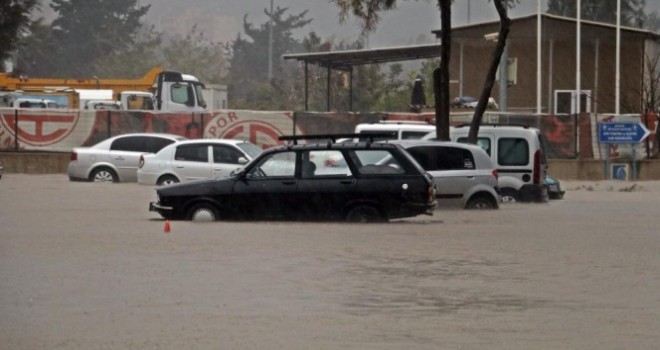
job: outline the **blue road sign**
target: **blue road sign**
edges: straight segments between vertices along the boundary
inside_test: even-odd
[[[640,122],[606,122],[598,124],[598,138],[600,143],[613,143],[622,144],[626,143],[635,144],[640,142],[650,135],[650,131]]]

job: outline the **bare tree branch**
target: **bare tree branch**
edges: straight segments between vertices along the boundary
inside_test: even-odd
[[[474,113],[468,137],[468,142],[476,144],[479,130],[487,104],[493,88],[497,71],[506,43],[511,24],[511,21],[507,13],[507,9],[502,0],[493,0],[494,4],[498,13],[500,20],[500,27],[497,44],[491,60],[491,64],[487,73],[486,79]],[[500,72],[500,79],[507,79],[503,72]]]

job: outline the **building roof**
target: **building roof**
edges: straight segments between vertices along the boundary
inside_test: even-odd
[[[499,20],[494,21],[475,23],[452,27],[452,31],[489,25],[499,24]],[[644,29],[629,27],[625,26],[621,26],[621,31],[635,32],[648,35],[650,36],[659,37],[660,33],[658,33]],[[612,29],[616,29],[616,25],[613,24],[582,19],[581,22],[584,25],[589,25]],[[561,21],[577,23],[577,19],[575,18],[561,16],[544,13],[540,16],[550,19]],[[513,18],[510,18],[512,22],[527,20],[536,18],[537,14],[530,15]],[[437,29],[432,31],[438,38],[441,34],[441,30]]]
[[[396,47],[369,49],[319,52],[312,53],[286,54],[282,56],[285,59],[293,59],[337,70],[350,70],[350,66],[410,60],[431,58],[440,56],[441,44],[428,44],[426,45],[420,45],[401,47]]]

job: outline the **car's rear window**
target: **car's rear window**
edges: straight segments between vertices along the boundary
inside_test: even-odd
[[[401,157],[399,153],[395,152],[391,149],[371,149],[367,150],[357,150],[348,152],[350,156],[357,168],[358,173],[366,175],[406,174],[410,172],[410,169],[407,169],[407,163],[401,161]]]
[[[519,166],[529,165],[529,145],[526,139],[522,138],[500,138],[498,141],[498,165]]]
[[[486,137],[479,137],[477,140],[477,144],[490,156],[491,156],[491,142],[490,138]],[[467,137],[461,137],[457,139],[457,142],[462,143],[469,143]]]

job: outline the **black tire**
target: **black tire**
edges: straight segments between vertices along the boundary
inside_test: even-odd
[[[157,186],[161,186],[176,183],[180,182],[179,181],[177,178],[171,175],[165,175],[163,176],[162,176],[158,179],[156,184]]]
[[[518,191],[512,188],[502,188],[501,190],[502,202],[505,203],[512,203],[520,201],[520,199]]]
[[[497,205],[494,199],[488,197],[483,195],[477,195],[479,196],[474,196],[468,200],[465,209],[474,210],[490,210],[497,209]]]
[[[193,206],[188,212],[188,219],[192,221],[216,221],[220,219],[220,215],[219,211],[213,204],[209,203],[200,203]]]
[[[354,207],[347,213],[346,220],[349,222],[361,223],[378,222],[382,222],[386,221],[385,217],[382,214],[377,208],[371,205],[359,205]]]
[[[118,182],[118,177],[116,173],[110,168],[106,167],[100,167],[95,169],[90,173],[89,180],[90,182],[109,183],[114,183]]]

